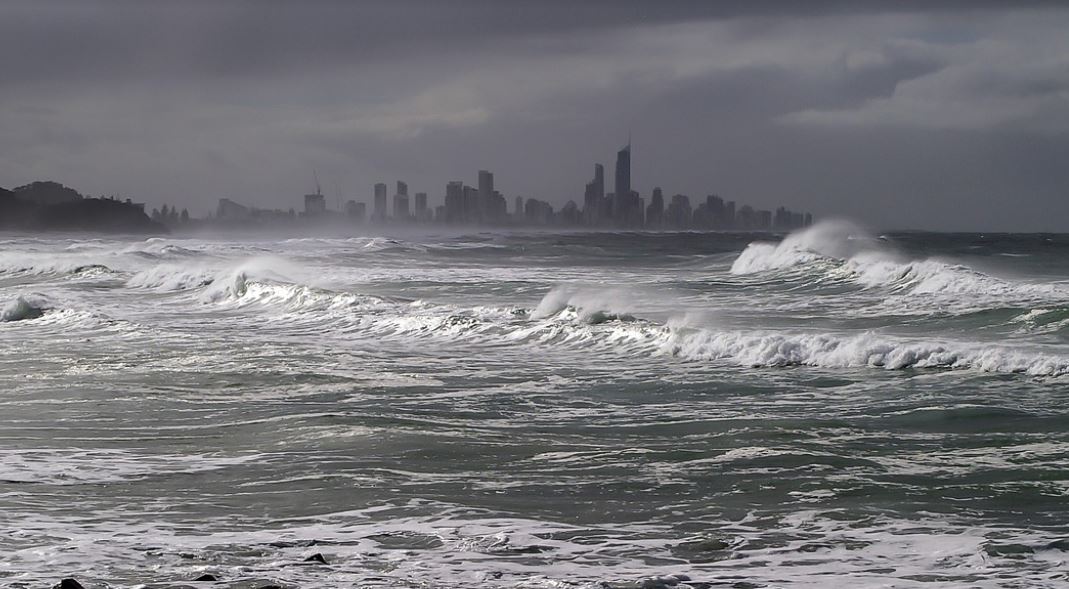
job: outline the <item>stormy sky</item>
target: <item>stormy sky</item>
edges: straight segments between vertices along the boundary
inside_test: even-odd
[[[767,209],[781,204],[822,217],[847,216],[882,228],[1069,231],[1069,10],[1056,2],[674,2],[594,1],[308,2],[65,2],[16,0],[0,4],[0,186],[12,187],[37,179],[55,179],[92,195],[117,193],[157,206],[167,201],[206,214],[222,196],[261,207],[298,208],[317,171],[332,208],[336,198],[370,201],[374,182],[401,179],[439,203],[448,179],[475,183],[478,168],[491,169],[504,195],[538,197],[557,204],[580,199],[598,161],[610,171],[616,149],[633,137],[633,184],[645,196],[654,186],[700,199],[709,192]]]

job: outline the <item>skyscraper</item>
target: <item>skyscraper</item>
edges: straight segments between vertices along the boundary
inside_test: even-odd
[[[616,161],[614,194],[618,197],[629,195],[631,192],[631,146],[629,142],[624,148],[618,151]]]
[[[464,216],[463,187],[463,182],[459,181],[450,181],[447,185],[444,207],[444,214],[446,222],[455,223],[462,222]]]
[[[427,206],[427,194],[424,192],[416,192],[414,198],[414,213],[417,220],[425,221],[431,219],[432,215]]]
[[[478,221],[483,222],[492,220],[493,214],[493,206],[492,202],[494,190],[494,181],[493,174],[486,170],[479,170],[478,175],[477,212]]]
[[[596,163],[595,168],[594,179],[586,185],[584,195],[583,218],[585,224],[589,226],[595,226],[601,224],[603,218],[602,214],[605,207],[604,202],[605,198],[604,185],[604,168],[600,163]]]
[[[615,191],[612,205],[613,211],[613,220],[617,226],[626,227],[640,227],[643,223],[644,212],[642,208],[642,200],[637,192],[631,190],[631,146],[630,142],[617,153],[617,157],[615,173]]]
[[[478,189],[480,198],[485,199],[490,197],[494,190],[494,178],[491,172],[484,170],[480,170],[478,173]]]
[[[320,216],[326,214],[326,205],[325,198],[321,191],[319,184],[317,179],[316,184],[316,189],[314,193],[304,195],[304,201],[305,215],[309,217]]]
[[[408,220],[410,216],[409,211],[409,197],[405,194],[399,193],[394,196],[393,204],[394,214],[394,218],[398,220]]]
[[[646,226],[650,228],[662,228],[664,217],[664,206],[663,193],[661,187],[655,187],[653,190],[650,203],[646,210]]]
[[[386,183],[376,183],[374,186],[374,194],[373,217],[378,220],[382,220],[386,218],[387,212],[387,191],[388,189]]]
[[[396,183],[396,192],[393,200],[394,218],[401,220],[407,220],[409,217],[409,209],[408,186],[404,181],[397,180]]]

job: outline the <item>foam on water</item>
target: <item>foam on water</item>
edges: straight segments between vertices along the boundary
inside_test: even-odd
[[[1061,376],[1069,374],[1069,357],[1045,351],[1041,348],[964,342],[912,341],[871,332],[849,335],[825,333],[725,332],[681,331],[667,337],[663,349],[667,353],[691,359],[729,360],[740,365],[757,367],[814,366],[829,368],[877,367],[892,370],[916,368],[971,369],[987,372],[1022,373],[1037,376]]]
[[[0,274],[0,310],[19,320],[0,322],[0,508],[7,533],[0,536],[0,587],[46,586],[73,575],[89,587],[181,586],[208,572],[228,586],[590,588],[754,586],[1056,586],[1067,583],[1066,497],[1067,303],[1062,298],[1069,241],[1038,245],[1028,236],[987,240],[982,260],[957,237],[894,236],[875,240],[853,226],[836,225],[745,248],[740,235],[577,234],[279,240],[11,240],[4,243]],[[304,562],[320,552],[328,564]]]
[[[23,296],[19,296],[0,309],[0,322],[10,322],[36,319],[42,316],[46,310],[51,309],[51,304],[46,297],[39,295],[27,295]]]
[[[104,514],[103,520],[41,518],[11,522],[20,528],[19,539],[32,545],[0,556],[0,570],[19,571],[9,578],[16,582],[48,577],[55,569],[94,571],[81,579],[114,583],[114,564],[132,561],[148,563],[155,578],[179,583],[208,572],[224,581],[260,579],[259,584],[329,587],[383,587],[412,586],[544,589],[568,587],[583,589],[688,589],[720,585],[826,587],[829,576],[852,587],[920,586],[1002,588],[1008,575],[1029,586],[1054,586],[1067,580],[1061,569],[1069,560],[1064,545],[1047,536],[1012,528],[989,532],[932,516],[921,522],[879,517],[867,525],[846,525],[832,512],[802,511],[770,521],[711,521],[715,534],[693,536],[659,524],[609,525],[593,528],[514,517],[503,517],[447,505],[422,505],[417,510],[435,509],[432,514],[384,517],[399,508],[377,508],[325,514],[304,523],[273,525],[261,530],[189,530],[160,523],[124,522],[121,514]],[[304,563],[311,553],[323,554],[326,566]],[[34,538],[50,538],[50,547],[32,546]],[[119,582],[138,583],[144,578],[130,575]]]
[[[133,479],[187,473],[203,472],[226,468],[258,459],[257,455],[235,456],[222,456],[205,453],[189,455],[162,454],[150,455],[124,450],[95,449],[91,450],[39,448],[23,448],[16,451],[6,450],[0,451],[0,481],[6,483],[33,484],[45,486],[112,483]]]
[[[849,279],[868,289],[880,290],[886,293],[885,299],[876,307],[885,314],[926,314],[932,312],[969,313],[984,309],[1021,306],[1047,302],[1069,302],[1069,286],[1064,283],[1032,283],[991,276],[958,262],[933,258],[913,260],[894,250],[884,241],[870,236],[857,226],[846,222],[826,221],[790,235],[778,244],[758,242],[752,243],[736,258],[731,267],[732,275],[745,275],[790,271],[811,279]]]

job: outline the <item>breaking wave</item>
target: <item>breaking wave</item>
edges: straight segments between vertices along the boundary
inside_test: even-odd
[[[678,331],[668,336],[663,347],[665,353],[690,359],[727,360],[742,366],[761,367],[810,366],[828,368],[856,368],[871,367],[892,370],[911,369],[969,369],[998,373],[1022,373],[1037,376],[1061,376],[1069,374],[1069,357],[1046,353],[1042,349],[962,342],[918,342],[869,332],[852,335],[821,333],[805,334],[690,331]]]
[[[627,291],[619,289],[601,289],[570,287],[556,287],[546,294],[530,315],[532,319],[545,319],[553,317],[559,320],[577,319],[586,323],[595,324],[618,320],[625,321],[635,320],[628,311],[633,295]]]
[[[1069,285],[1062,283],[1033,283],[1011,280],[989,275],[957,262],[932,258],[912,260],[897,252],[885,241],[871,236],[858,226],[844,221],[826,221],[789,235],[780,243],[753,242],[732,263],[730,271],[734,276],[789,271],[817,277],[850,280],[867,289],[884,289],[892,295],[918,297],[940,304],[964,306],[972,311],[978,306],[1017,306],[1044,301],[1069,301]],[[964,295],[975,297],[967,300],[956,298]]]
[[[35,319],[42,317],[47,310],[51,309],[51,305],[47,299],[39,295],[26,295],[18,297],[4,306],[0,312],[0,322],[11,322]]]

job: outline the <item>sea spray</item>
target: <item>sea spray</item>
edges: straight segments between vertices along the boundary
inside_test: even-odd
[[[19,296],[5,305],[0,310],[0,321],[5,322],[11,322],[28,320],[40,318],[50,307],[49,301],[44,297],[40,295],[26,295],[24,296]]]

